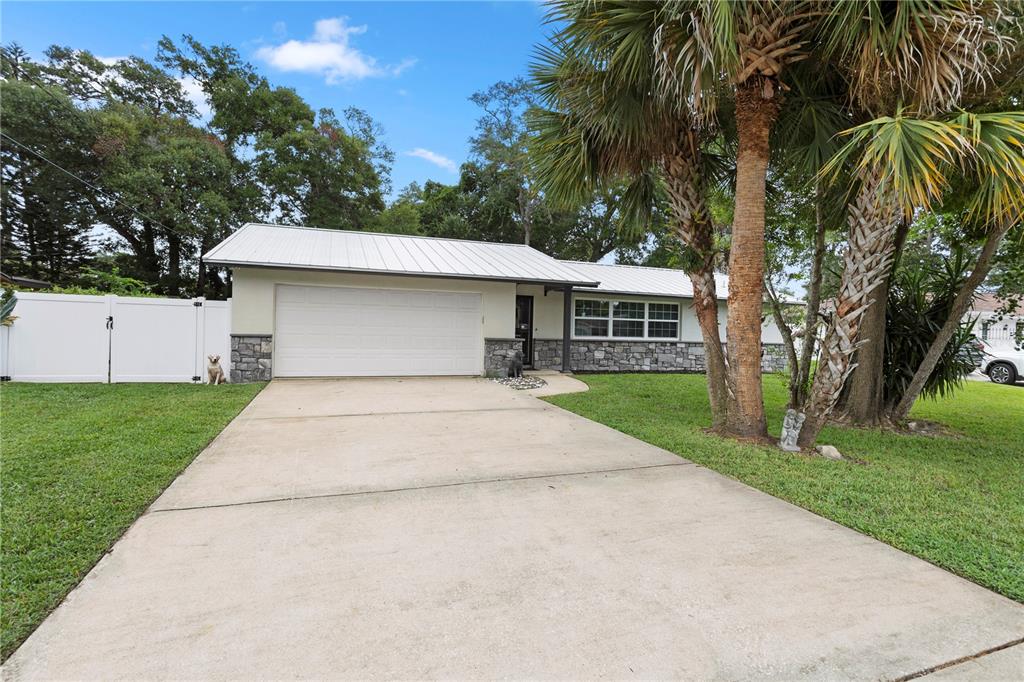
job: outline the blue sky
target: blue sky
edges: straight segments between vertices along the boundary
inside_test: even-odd
[[[534,46],[544,40],[543,6],[535,2],[472,2],[162,3],[38,3],[4,2],[0,24],[0,39],[5,44],[16,42],[37,58],[51,43],[89,50],[99,56],[113,58],[136,55],[152,60],[158,39],[165,34],[175,39],[187,32],[205,44],[231,44],[274,84],[295,88],[314,108],[355,106],[366,110],[385,130],[385,141],[397,153],[392,175],[395,191],[412,181],[436,180],[451,183],[457,179],[457,166],[465,160],[478,111],[467,97],[495,82],[526,74]]]

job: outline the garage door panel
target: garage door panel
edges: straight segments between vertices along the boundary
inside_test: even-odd
[[[479,374],[482,369],[482,326],[480,294],[466,293],[278,285],[277,290],[274,370],[275,376],[366,376],[450,374],[457,375]]]

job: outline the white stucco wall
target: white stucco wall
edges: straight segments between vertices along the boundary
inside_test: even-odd
[[[275,285],[284,284],[323,286],[426,290],[481,294],[483,311],[483,337],[488,338],[510,338],[514,337],[515,296],[516,284],[507,282],[494,282],[439,278],[429,278],[273,268],[249,267],[237,267],[232,270],[233,279],[232,294],[232,319],[231,328],[233,334],[270,334],[274,333]]]

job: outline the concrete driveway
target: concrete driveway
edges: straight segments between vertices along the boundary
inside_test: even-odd
[[[632,438],[491,382],[471,379],[275,381],[202,453],[7,663],[4,679],[546,678],[829,679],[894,679],[937,668],[944,679],[1015,679],[1024,671],[1024,645],[1005,646],[1024,637],[1024,607],[897,550]]]

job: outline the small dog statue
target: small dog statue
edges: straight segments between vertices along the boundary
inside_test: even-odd
[[[509,363],[508,368],[507,376],[511,378],[521,378],[523,370],[523,353],[517,350],[513,355]]]
[[[220,363],[220,355],[209,355],[208,358],[209,364],[207,369],[208,373],[208,384],[214,385],[226,383],[226,378],[225,373]]]

